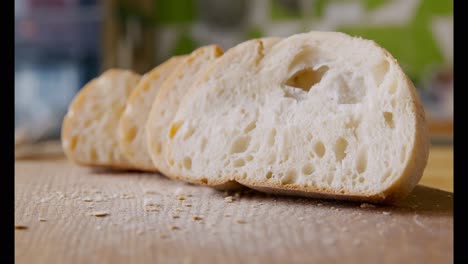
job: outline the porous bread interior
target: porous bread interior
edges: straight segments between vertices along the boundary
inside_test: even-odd
[[[204,81],[193,87],[186,97],[170,125],[167,159],[172,171],[186,181],[216,185],[234,181],[251,186],[293,190],[351,197],[376,197],[380,199],[404,197],[419,180],[427,162],[429,139],[423,110],[413,86],[393,57],[374,42],[334,32],[311,32],[292,36],[279,42],[269,50],[264,50],[260,41],[247,41],[228,51],[204,77]]]
[[[120,119],[119,127],[120,131],[119,136],[120,136],[119,143],[122,152],[129,161],[137,168],[141,170],[156,171],[149,154],[147,150],[146,137],[146,131],[145,127],[152,104],[161,86],[174,70],[187,56],[174,56],[156,67],[148,73],[143,76],[127,100],[125,109]]]
[[[174,70],[161,87],[155,99],[146,123],[147,149],[151,157],[154,166],[161,172],[166,175],[170,174],[164,158],[166,147],[168,126],[179,106],[181,99],[193,84],[195,78],[201,74],[216,58],[220,57],[223,53],[222,49],[216,45],[209,45],[197,49],[181,62],[179,66]]]
[[[118,138],[118,127],[120,116],[124,109],[126,101],[131,91],[136,86],[141,76],[129,70],[112,69],[105,72],[97,78],[89,82],[74,98],[64,119],[62,130],[62,145],[67,157],[77,163],[85,165],[102,166],[126,168],[132,168],[132,166],[122,154],[119,147]]]

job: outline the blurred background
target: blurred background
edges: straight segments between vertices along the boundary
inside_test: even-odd
[[[453,0],[270,0],[73,0],[15,0],[15,143],[59,139],[62,120],[73,97],[85,83],[107,69],[113,67],[132,69],[141,74],[145,73],[172,55],[188,53],[200,45],[215,43],[226,49],[247,39],[265,36],[285,37],[296,33],[314,30],[340,31],[374,40],[393,54],[416,85],[428,115],[433,144],[451,144],[453,132]]]

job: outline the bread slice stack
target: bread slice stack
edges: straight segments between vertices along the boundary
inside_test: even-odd
[[[429,136],[423,108],[418,98],[416,89],[393,57],[374,42],[335,32],[312,32],[281,39],[271,38],[250,40],[229,49],[224,55],[218,46],[202,47],[183,59],[159,88],[148,115],[148,102],[142,108],[142,117],[148,116],[145,126],[146,132],[142,133],[142,120],[138,121],[139,142],[132,152],[150,156],[154,168],[171,178],[188,182],[224,188],[241,184],[260,191],[284,194],[386,203],[404,198],[418,182],[427,163],[429,148]],[[145,165],[136,163],[132,166],[145,170],[151,167],[146,157]],[[87,96],[84,100],[97,100]],[[146,142],[140,138],[146,135]]]

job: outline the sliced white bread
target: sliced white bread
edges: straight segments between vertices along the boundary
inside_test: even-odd
[[[201,73],[205,71],[206,67],[212,63],[224,53],[218,45],[209,45],[197,49],[181,62],[179,66],[174,70],[161,87],[154,101],[146,123],[147,149],[150,154],[153,165],[162,173],[167,176],[171,174],[165,162],[164,156],[166,148],[168,129],[169,124],[179,107],[180,101],[187,91],[193,84],[195,80]]]
[[[147,150],[145,125],[153,102],[161,86],[164,82],[177,67],[187,56],[175,56],[164,62],[143,76],[128,98],[125,109],[120,119],[119,130],[120,128],[119,139],[120,148],[122,152],[129,161],[138,169],[148,171],[157,171],[152,162]]]
[[[277,43],[267,51],[260,40],[247,41],[226,52],[188,93],[170,125],[166,155],[170,171],[180,179],[189,182],[217,186],[234,181],[258,190],[275,193],[389,203],[405,197],[419,181],[427,162],[429,147],[429,136],[423,108],[412,83],[392,56],[374,42],[334,32],[311,32],[292,36]]]
[[[128,169],[132,169],[133,165],[124,157],[119,148],[118,135],[118,126],[120,117],[125,107],[126,101],[131,92],[140,79],[140,75],[128,70],[112,69],[105,72],[100,76],[92,80],[81,89],[75,97],[70,105],[62,125],[62,131],[61,136],[63,149],[67,157],[79,165],[95,166]]]

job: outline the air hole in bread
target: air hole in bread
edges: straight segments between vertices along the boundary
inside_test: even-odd
[[[207,144],[207,140],[204,136],[201,141],[201,145],[200,148],[201,152],[204,152],[205,149]]]
[[[85,127],[83,128],[87,128],[90,127],[93,122],[93,120],[92,119],[89,119],[85,120],[83,126]]]
[[[336,141],[334,148],[334,150],[335,156],[337,161],[340,162],[346,157],[346,149],[348,145],[348,141],[345,139],[341,137]]]
[[[276,134],[276,130],[275,128],[271,130],[268,137],[268,145],[270,146],[274,146],[275,142]]]
[[[201,180],[201,183],[206,184],[208,184],[208,179],[206,178],[201,178],[200,182]]]
[[[308,141],[312,141],[313,139],[313,135],[309,133],[307,133],[307,137],[306,135]]]
[[[125,141],[128,142],[132,142],[134,140],[137,133],[137,128],[133,126],[134,127],[131,127],[127,132],[126,130],[125,137]]]
[[[241,136],[234,141],[231,147],[231,151],[230,152],[231,154],[238,153],[242,153],[246,151],[249,145],[251,139],[250,136]]]
[[[383,61],[373,68],[373,77],[377,86],[380,86],[383,81],[389,70],[390,65],[388,61],[386,60]]]
[[[169,134],[169,138],[171,138],[172,139],[177,133],[181,126],[183,122],[181,121],[174,123],[170,126]]]
[[[250,162],[251,161],[253,160],[253,156],[251,155],[247,155],[245,159]]]
[[[328,70],[329,68],[326,66],[322,66],[315,70],[311,68],[305,68],[298,71],[293,74],[285,83],[288,86],[300,89],[306,92],[308,92],[311,88],[313,86],[318,83],[319,83],[323,76]]]
[[[76,148],[78,140],[78,137],[77,136],[73,136],[70,140],[70,149],[73,150]]]
[[[240,158],[238,159],[237,159],[233,162],[233,166],[236,167],[242,167],[246,164],[245,163],[244,159]]]
[[[302,169],[302,174],[305,175],[311,175],[314,171],[314,166],[310,163],[308,163],[304,165]]]
[[[189,157],[185,157],[183,160],[183,165],[185,169],[190,170],[192,166],[192,159]]]
[[[284,185],[288,184],[292,184],[296,182],[297,174],[296,170],[292,169],[288,171],[287,171],[285,175],[281,178],[281,184]]]
[[[185,133],[183,137],[184,142],[186,140],[194,134],[195,130],[193,127],[189,127]]]
[[[174,165],[174,160],[172,159],[171,158],[168,162],[169,165],[172,166]]]
[[[391,112],[384,112],[383,115],[385,119],[385,121],[389,127],[393,129],[394,127],[395,129],[395,126],[393,118],[393,113]]]
[[[366,84],[361,76],[354,76],[349,73],[344,75],[337,78],[336,82],[338,89],[337,93],[338,97],[338,104],[357,104],[362,101],[366,94]]]
[[[389,86],[389,90],[388,91],[390,95],[394,94],[396,91],[398,87],[398,84],[396,79],[394,79]]]
[[[270,153],[272,154],[269,154],[267,162],[269,165],[274,164],[276,161],[276,154],[274,153]]]
[[[359,154],[357,159],[356,168],[358,173],[361,174],[367,169],[367,153],[365,150],[361,150]]]
[[[156,153],[159,154],[162,152],[162,146],[161,142],[157,142],[155,148]]]
[[[144,91],[148,91],[150,88],[150,83],[148,82],[147,81],[143,87],[143,89]],[[157,76],[152,76],[152,78],[156,79],[157,78],[159,77]]]
[[[320,158],[324,156],[326,150],[324,145],[321,141],[317,141],[319,142],[316,142],[314,146],[314,150],[318,157],[320,157]]]
[[[365,181],[364,177],[359,177],[358,179],[359,183],[363,183]]]
[[[253,121],[249,123],[244,130],[245,133],[248,133],[256,128],[256,121]]]
[[[274,174],[270,171],[268,171],[265,176],[266,179],[271,179],[273,175]]]

